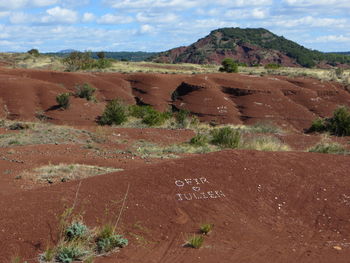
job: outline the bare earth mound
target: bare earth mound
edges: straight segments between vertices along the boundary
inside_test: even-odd
[[[197,115],[203,120],[219,123],[250,124],[261,120],[274,122],[279,125],[300,131],[309,127],[314,118],[329,116],[338,105],[350,105],[350,95],[341,84],[330,82],[323,82],[313,79],[302,78],[245,76],[238,74],[210,74],[188,75],[144,74],[82,73],[67,73],[33,70],[1,69],[0,70],[0,116],[12,119],[19,119],[32,120],[44,114],[51,122],[76,125],[94,124],[97,117],[101,115],[106,101],[119,98],[130,104],[144,104],[151,105],[160,110],[167,110],[170,106],[179,109],[186,109]],[[77,85],[81,85],[87,83],[97,88],[96,96],[99,103],[89,102],[79,98],[73,98],[70,109],[64,111],[57,109],[55,98],[59,93],[68,92],[75,93]]]
[[[165,262],[212,262],[220,259],[220,262],[324,262],[348,262],[350,245],[349,240],[350,226],[348,221],[350,196],[349,161],[347,157],[302,153],[267,153],[248,151],[225,151],[153,165],[138,169],[85,179],[82,183],[78,197],[77,210],[84,211],[87,224],[94,225],[113,216],[104,212],[107,207],[112,208],[111,199],[116,203],[123,198],[126,188],[130,186],[125,211],[122,216],[121,229],[132,241],[130,246],[109,257],[98,258],[97,262]],[[36,255],[46,247],[47,243],[55,242],[57,227],[57,217],[64,209],[64,205],[72,203],[76,193],[78,182],[69,183],[7,196],[0,201],[2,212],[0,223],[1,262],[5,262],[13,253],[18,252],[26,258],[34,258],[28,262],[35,262]],[[198,250],[183,247],[187,237],[197,232],[201,223],[211,223],[215,225],[212,233],[205,239],[204,246]],[[120,202],[114,209],[120,209]]]

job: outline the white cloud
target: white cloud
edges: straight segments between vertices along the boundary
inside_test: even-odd
[[[289,28],[298,27],[317,28],[315,27],[326,28],[343,28],[347,27],[348,23],[347,19],[343,18],[337,18],[339,19],[331,18],[323,18],[308,16],[297,19],[284,19],[280,17],[276,17],[272,20],[264,23],[265,27],[267,25],[271,26],[271,25]]]
[[[224,15],[226,18],[230,18],[235,20],[242,19],[263,19],[267,17],[269,13],[269,9],[255,8],[253,9],[232,9],[225,12],[224,11]]]
[[[74,23],[78,21],[78,15],[76,11],[59,7],[58,6],[47,10],[46,11],[47,15],[43,16],[40,20],[41,23]]]
[[[96,16],[92,13],[84,13],[82,19],[83,22],[91,22],[95,20],[96,18]]]
[[[328,35],[326,36],[322,36],[310,41],[307,42],[310,43],[321,43],[334,42],[338,43],[339,42],[350,42],[350,36],[338,35]]]
[[[96,21],[100,24],[125,24],[133,22],[133,18],[128,16],[124,16],[111,14],[105,14]]]
[[[4,9],[8,10],[13,9],[19,9],[32,6],[33,7],[41,7],[53,5],[59,2],[61,0],[10,0],[8,1],[0,1],[0,9]]]
[[[136,15],[136,19],[138,22],[145,23],[161,23],[159,24],[166,23],[174,23],[178,21],[180,17],[172,13],[137,13]]]
[[[290,6],[299,7],[309,7],[324,6],[330,8],[338,7],[343,8],[350,8],[350,2],[347,0],[316,0],[318,1],[312,0],[284,0],[283,2],[286,4]]]
[[[153,26],[147,24],[143,24],[145,25],[142,25],[140,29],[140,33],[154,33],[155,29]]]
[[[29,23],[33,22],[34,18],[30,15],[23,12],[15,12],[10,15],[9,20],[12,24],[22,24]]]

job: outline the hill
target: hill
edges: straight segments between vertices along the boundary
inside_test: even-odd
[[[152,59],[157,62],[180,63],[180,62],[205,64],[212,63],[220,64],[223,58],[230,57],[241,63],[244,63],[251,66],[260,64],[265,65],[271,63],[275,63],[284,66],[297,66],[308,67],[321,66],[326,67],[350,64],[350,58],[344,55],[331,53],[327,54],[314,50],[308,49],[296,43],[262,28],[253,29],[229,28],[221,28],[213,31],[207,36],[190,45],[169,50],[161,53]]]

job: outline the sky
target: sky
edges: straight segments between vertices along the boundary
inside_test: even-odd
[[[296,42],[308,48],[329,52],[340,51],[350,51],[350,0],[191,0],[41,0],[0,0],[0,52],[17,51],[25,52],[32,48],[37,48],[41,52],[52,52],[68,49],[99,51],[145,51],[154,52],[163,51],[180,46],[188,45],[207,35],[213,30],[224,27],[259,28],[265,28],[276,34]]]

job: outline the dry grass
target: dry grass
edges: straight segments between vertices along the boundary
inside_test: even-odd
[[[36,168],[30,171],[27,171],[23,173],[22,177],[31,179],[36,181],[43,182],[51,183],[64,182],[68,181],[81,179],[98,175],[121,171],[124,169],[119,169],[107,167],[103,167],[87,165],[79,164],[60,164],[58,165],[48,165]]]

